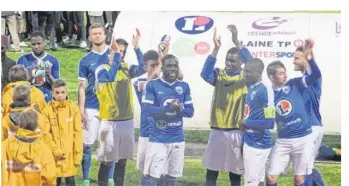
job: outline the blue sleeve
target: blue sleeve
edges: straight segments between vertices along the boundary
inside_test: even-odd
[[[239,52],[240,57],[242,62],[245,64],[251,59],[252,59],[252,56],[250,52],[246,47],[242,47]]]
[[[17,62],[17,64],[21,64],[24,65],[24,58],[26,57],[23,56],[19,57],[19,58]]]
[[[275,112],[274,97],[274,93],[271,87],[267,86],[266,85],[266,89],[263,91],[259,92],[259,94],[258,96],[257,94],[255,99],[259,99],[262,102],[263,106],[263,110],[262,110],[264,119],[260,120],[253,120],[247,119],[246,122],[246,126],[247,128],[256,129],[272,129],[274,128],[275,120]]]
[[[60,77],[60,68],[58,60],[55,58],[54,57],[53,63],[52,70],[51,68],[51,73],[54,79],[59,79]]]
[[[116,76],[120,65],[120,53],[116,53],[114,57],[113,62],[110,69],[108,70],[103,66],[98,67],[96,70],[96,78],[98,83],[111,82],[115,81]]]
[[[215,86],[218,74],[218,69],[215,70],[214,67],[216,62],[216,58],[215,58],[210,55],[211,56],[208,56],[205,63],[203,68],[201,72],[201,77],[208,83],[214,86]]]
[[[165,105],[167,106],[163,106],[157,107],[159,106],[154,106],[155,93],[153,83],[149,82],[146,85],[146,90],[145,88],[144,94],[142,100],[142,112],[146,117],[149,116],[160,114],[164,114],[166,111],[170,106],[170,104]]]
[[[142,100],[141,102],[142,97],[142,93],[145,91],[140,91],[138,88],[138,84],[141,82],[144,82],[142,81],[140,81],[138,78],[133,84],[135,91],[136,94],[140,105],[142,105]]]
[[[138,64],[139,65],[131,65],[130,70],[129,69],[131,79],[135,77],[136,77],[140,76],[146,72],[144,68],[144,63],[143,54],[139,47],[138,49],[135,50],[137,56]]]
[[[307,87],[312,85],[316,83],[322,76],[321,72],[319,68],[314,60],[315,59],[311,59],[308,63],[310,67],[311,71],[311,74],[307,75],[305,75],[302,77],[292,79],[292,81],[298,88],[302,93]]]
[[[193,117],[194,113],[194,109],[192,100],[190,92],[190,89],[188,85],[187,88],[187,89],[185,93],[184,102],[184,109],[180,111],[179,115],[183,117],[187,117],[189,118]]]
[[[84,63],[84,59],[86,58],[82,58],[79,63],[78,72],[78,79],[82,80],[87,78],[87,73],[88,71],[86,65]]]

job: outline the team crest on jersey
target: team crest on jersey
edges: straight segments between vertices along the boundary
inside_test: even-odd
[[[293,108],[293,106],[291,102],[287,100],[283,100],[279,101],[276,105],[276,109],[279,115],[283,116],[287,116],[288,115],[292,112]]]
[[[249,104],[245,104],[244,111],[244,119],[247,119],[249,117],[250,113],[250,109],[248,105]]]
[[[290,90],[290,87],[288,86],[286,86],[282,88],[282,90],[285,94],[289,94]]]
[[[253,91],[251,94],[251,98],[250,96],[251,100],[253,100],[256,94],[256,91]]]
[[[179,86],[178,86],[176,87],[175,88],[175,89],[177,93],[177,94],[182,95],[183,93],[183,88]]]
[[[156,126],[161,129],[168,127],[167,126],[167,122],[164,120],[159,120],[156,122]]]

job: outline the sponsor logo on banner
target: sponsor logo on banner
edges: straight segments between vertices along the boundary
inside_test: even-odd
[[[292,30],[289,31],[285,30],[278,30],[278,27],[281,25],[286,24],[292,20],[281,17],[275,16],[273,17],[262,18],[257,20],[252,23],[252,27],[254,30],[255,31],[250,31],[249,30],[248,35],[253,36],[264,36],[283,35],[292,35],[296,34],[296,31]]]
[[[282,51],[278,52],[270,51],[259,51],[257,52],[251,51],[251,54],[253,58],[293,58],[294,56],[294,52],[288,52]]]
[[[190,35],[196,34],[200,34],[205,32],[211,29],[214,23],[214,22],[211,18],[204,16],[184,16],[186,17],[182,17],[176,20],[175,25],[178,30],[183,33],[188,34],[192,34]]]
[[[247,47],[285,47],[285,48],[290,46],[293,43],[289,41],[262,41],[258,40],[260,41],[249,41],[245,42],[241,41],[241,44],[246,46]]]
[[[208,53],[210,49],[210,45],[206,42],[200,42],[196,44],[194,48],[195,52],[200,55],[203,55]]]
[[[294,56],[294,52],[295,48],[294,47],[302,46],[303,45],[303,41],[299,39],[292,41],[270,41],[266,40],[246,41],[241,41],[241,44],[249,48],[257,48],[261,49],[257,51],[252,49],[251,52],[252,56],[256,58],[293,58]]]

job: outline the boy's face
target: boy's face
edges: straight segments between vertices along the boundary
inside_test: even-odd
[[[145,66],[145,70],[148,74],[152,74],[156,69],[159,64],[158,61],[152,60],[150,60],[145,63],[146,64]]]
[[[286,70],[283,68],[277,68],[276,71],[276,73],[274,77],[272,74],[271,79],[272,83],[278,86],[282,86],[286,84],[287,82],[287,77]]]
[[[66,87],[62,86],[60,87],[54,88],[53,91],[53,97],[56,101],[61,102],[66,100],[67,95],[67,91]]]

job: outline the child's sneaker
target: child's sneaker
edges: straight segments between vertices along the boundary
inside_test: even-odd
[[[108,179],[108,186],[114,186],[114,180],[112,179]]]
[[[82,186],[89,186],[89,182],[91,182],[89,180],[85,180],[79,185]]]

